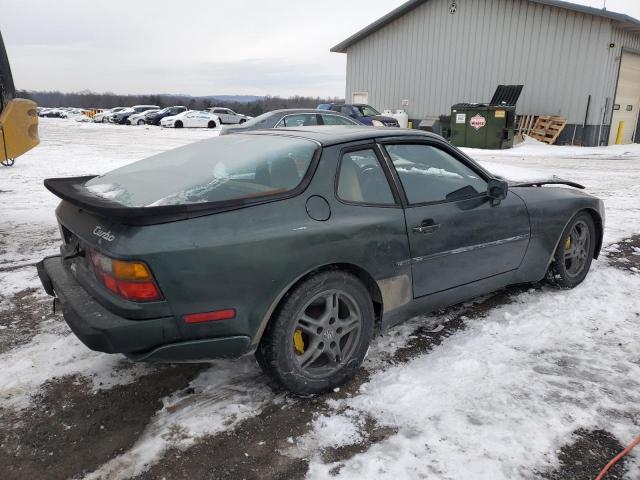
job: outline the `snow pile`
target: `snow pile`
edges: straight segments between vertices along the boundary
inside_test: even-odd
[[[347,461],[337,478],[468,478],[493,480],[534,477],[555,461],[554,452],[567,441],[576,428],[602,428],[613,433],[626,445],[638,434],[638,426],[633,421],[640,413],[640,304],[636,300],[640,285],[640,277],[597,264],[583,285],[571,291],[548,289],[520,294],[514,303],[494,309],[486,318],[468,322],[468,329],[449,338],[435,350],[410,362],[375,374],[356,397],[333,403],[336,409],[348,408],[372,417],[381,425],[398,428],[398,433]],[[310,467],[309,478],[327,478],[335,464],[323,464],[316,458]],[[313,436],[324,439],[322,426],[315,425]],[[323,425],[331,422],[330,418],[323,418]],[[640,474],[637,463],[633,472]]]
[[[85,477],[85,480],[131,478],[145,471],[152,464],[159,460],[167,448],[186,448],[193,444],[201,437],[232,429],[240,422],[259,413],[268,400],[274,402],[274,396],[254,360],[246,357],[238,360],[213,362],[211,367],[194,379],[185,391],[194,393],[177,392],[163,400],[164,406],[156,415],[133,447],[128,451],[106,463],[101,468]]]
[[[361,431],[366,422],[354,410],[348,410],[344,414],[332,415],[322,415],[316,418],[312,423],[312,427],[311,432],[297,439],[295,447],[293,447],[286,453],[294,457],[301,458],[311,458],[318,454],[320,449],[332,447],[337,448],[362,443],[365,438]]]
[[[557,158],[567,157],[600,158],[617,158],[622,159],[640,155],[640,144],[622,145],[617,145],[597,147],[588,147],[549,145],[543,142],[540,142],[530,137],[526,137],[524,142],[516,145],[513,148],[504,150],[491,150],[471,148],[461,148],[464,152],[473,157],[486,157],[490,156],[505,157],[534,157]]]

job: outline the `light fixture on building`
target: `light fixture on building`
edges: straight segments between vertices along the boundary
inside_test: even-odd
[[[457,10],[457,2],[454,0],[450,2],[449,9],[449,13],[451,14],[455,14]]]

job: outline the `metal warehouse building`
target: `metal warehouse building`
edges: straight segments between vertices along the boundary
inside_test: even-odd
[[[346,100],[355,103],[369,103],[380,109],[405,109],[415,126],[422,120],[449,113],[452,105],[459,102],[487,102],[498,84],[524,84],[524,89],[516,107],[519,115],[559,115],[567,118],[568,123],[557,143],[572,142],[593,145],[614,143],[622,120],[622,143],[629,143],[640,138],[638,119],[640,107],[640,21],[625,15],[555,0],[410,0],[330,50],[347,54]]]

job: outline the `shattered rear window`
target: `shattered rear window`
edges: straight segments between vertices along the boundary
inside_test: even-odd
[[[146,207],[228,201],[279,194],[294,190],[300,183],[308,170],[318,145],[310,140],[270,135],[229,135],[195,143],[153,156],[89,180],[83,187],[92,195],[112,201],[128,207]]]

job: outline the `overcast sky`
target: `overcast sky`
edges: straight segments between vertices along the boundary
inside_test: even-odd
[[[181,93],[198,95],[225,94],[344,96],[345,80],[345,54],[329,53],[331,47],[404,2],[399,0],[126,0],[89,1],[85,0],[0,0],[0,26],[12,66],[16,87],[21,89],[74,91],[87,90],[121,93]],[[607,9],[640,18],[640,0],[607,0]],[[574,2],[601,8],[604,0],[575,0]]]

